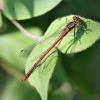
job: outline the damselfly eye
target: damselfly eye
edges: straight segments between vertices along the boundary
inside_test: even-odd
[[[77,23],[80,23],[80,18],[77,16],[73,16],[73,20]]]
[[[76,20],[77,18],[77,16],[73,16],[73,20]]]

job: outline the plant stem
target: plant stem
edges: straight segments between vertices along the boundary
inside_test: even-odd
[[[19,23],[14,20],[10,20],[21,32],[30,38],[34,39],[35,40],[40,41],[44,38],[42,37],[35,36],[31,34],[22,27]]]
[[[43,37],[41,37],[35,36],[31,34],[22,27],[18,22],[14,20],[10,20],[22,33],[30,38],[34,39],[35,40],[39,41],[43,39]],[[0,10],[3,10],[3,5],[4,4],[0,3]]]

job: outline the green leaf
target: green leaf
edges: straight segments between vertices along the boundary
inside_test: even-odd
[[[47,94],[48,88],[48,84],[53,72],[55,66],[57,61],[57,57],[58,53],[57,54],[56,48],[53,48],[42,60],[37,67],[33,73],[32,73],[28,79],[31,84],[36,88],[40,95],[42,99],[43,100],[47,100],[47,96],[48,92]],[[27,60],[26,65],[25,72],[27,73],[33,66],[36,62],[43,54],[47,49],[50,46],[47,42],[48,42],[48,39],[45,40],[40,42],[36,44],[35,48],[33,50]],[[46,43],[48,44],[46,45],[45,45]]]
[[[69,32],[68,33],[68,34],[57,46],[60,51],[64,53],[73,53],[78,52],[84,50],[89,47],[98,39],[99,39],[99,23],[96,22],[89,19],[87,19],[80,17],[81,21],[81,23],[82,27],[77,26],[75,29],[75,38],[74,35],[74,29]],[[60,18],[54,21],[50,26],[44,36],[44,40],[40,41],[42,42],[37,43],[35,47],[31,53],[28,59],[27,59],[25,71],[27,73],[34,65],[38,60],[50,46],[54,43],[57,38],[61,35],[66,24],[66,21],[70,21],[69,22],[73,21],[73,16],[75,15],[71,15],[66,17]],[[28,79],[31,84],[34,85],[37,90],[41,96],[42,100],[47,100],[47,97],[48,83],[50,79],[56,63],[57,59],[57,53],[56,48],[53,48],[47,55],[39,64],[34,72],[30,75],[29,79]],[[81,30],[79,29],[80,27],[81,29]]]
[[[2,25],[2,21],[1,10],[0,13],[0,28]]]
[[[46,0],[11,0],[7,1],[9,0],[4,0],[4,12],[5,16],[9,18],[10,19],[18,19],[18,20],[31,18],[34,17],[41,15],[51,10],[52,9],[62,1],[63,0],[48,0],[50,1]]]
[[[67,37],[66,35],[60,43],[58,47],[59,50],[64,53],[74,53],[85,50],[86,49],[90,47],[94,42],[98,40],[100,36],[99,31],[100,27],[100,23],[94,21],[89,19],[84,18],[79,16],[81,19],[81,23],[83,26],[81,31],[78,26],[77,28],[76,26],[75,30],[76,29],[75,33],[76,39],[74,36],[74,29],[72,31],[68,32]],[[61,30],[65,27],[66,23],[66,19],[68,23],[69,22],[73,21],[73,16],[75,15],[71,15],[66,17],[60,18],[59,18],[53,22],[51,24],[45,34],[44,37],[45,38],[50,37],[48,38],[50,42],[51,40],[51,44],[54,43],[55,40],[61,35],[63,31]],[[88,30],[86,31],[83,30]]]

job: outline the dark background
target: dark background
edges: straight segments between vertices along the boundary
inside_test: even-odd
[[[48,93],[48,99],[51,100],[100,100],[100,49],[99,51],[100,45],[100,40],[99,40],[89,48],[84,51],[74,54],[70,54],[66,55],[59,52],[59,59],[56,67],[50,82]],[[2,28],[0,30],[1,40],[0,49],[1,56],[0,59],[0,94],[1,100],[40,100],[40,97],[36,90],[31,86],[28,82],[24,83],[21,82],[21,76],[24,75],[24,65],[26,60],[24,58],[24,61],[22,62],[22,68],[17,67],[17,66],[21,65],[20,63],[22,59],[15,56],[20,52],[17,51],[16,44],[19,45],[24,45],[25,48],[25,43],[20,43],[24,41],[24,37],[27,38],[20,32],[20,33],[23,38],[21,42],[20,39],[19,40],[20,35],[16,33],[20,31],[19,30],[3,15],[2,14],[4,23]],[[25,28],[36,27],[40,28],[42,32],[40,33],[45,33],[46,29],[47,29],[51,22],[60,17],[66,16],[72,14],[79,15],[86,18],[92,19],[92,20],[100,22],[100,0],[64,0],[58,5],[53,9],[45,14],[37,17],[25,20],[19,21],[18,22]],[[12,36],[11,40],[15,42],[10,44],[5,43],[7,42],[6,38]],[[2,47],[3,47],[1,44],[4,44],[4,47],[6,50],[3,51]],[[29,39],[30,43],[33,41]],[[28,42],[27,44],[31,45]],[[9,60],[9,59],[13,59],[14,60]],[[15,35],[10,35],[13,34]],[[21,46],[20,49],[22,48]]]

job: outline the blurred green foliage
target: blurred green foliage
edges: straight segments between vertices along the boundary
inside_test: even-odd
[[[74,54],[70,54],[66,55],[59,52],[59,57],[54,73],[52,77],[49,85],[48,96],[48,100],[100,100],[100,77],[99,79],[100,73],[100,52],[99,48],[100,44],[100,40],[98,40],[94,45],[84,51]],[[34,88],[30,86],[31,85],[27,82],[23,83],[20,81],[24,74],[24,67],[26,60],[27,59],[20,58],[19,55],[20,50],[27,46],[32,45],[30,44],[35,43],[37,42],[25,36],[2,14],[2,17],[3,21],[2,26],[0,29],[0,100],[27,100],[25,99],[31,100],[35,100],[33,99],[39,100],[41,99],[39,95]],[[40,16],[25,20],[18,21],[23,27],[31,33],[37,36],[42,36],[52,21],[60,17],[66,16],[72,14],[78,15],[95,20],[99,22],[100,20],[100,11],[99,13],[100,5],[100,1],[98,0],[97,1],[93,0],[63,0],[62,2],[50,11]]]

